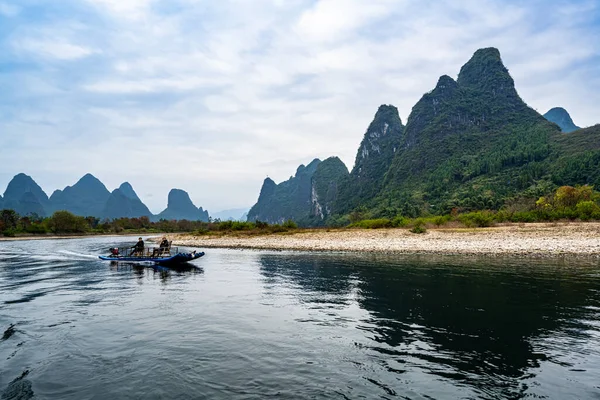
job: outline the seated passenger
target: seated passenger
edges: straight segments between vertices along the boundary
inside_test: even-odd
[[[132,256],[137,255],[142,256],[144,251],[144,242],[142,238],[141,237],[137,240],[139,241],[131,248],[133,251],[131,253]]]
[[[169,250],[170,246],[169,242],[166,237],[163,237],[159,245],[159,248],[153,250],[153,256],[160,256],[162,255]]]

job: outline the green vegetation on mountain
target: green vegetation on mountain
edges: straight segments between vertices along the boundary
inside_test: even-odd
[[[379,193],[383,185],[385,174],[389,168],[396,153],[399,149],[402,142],[404,130],[397,108],[391,105],[381,105],[375,115],[364,136],[357,153],[355,164],[348,178],[340,182],[339,195],[335,205],[336,213],[342,213],[349,212],[361,203],[367,202]]]
[[[521,99],[497,49],[479,49],[461,69],[457,81],[446,75],[440,77],[435,88],[424,95],[413,108],[404,127],[395,107],[384,105],[379,108],[360,145],[354,167],[348,176],[339,180],[337,193],[330,192],[328,196],[335,199],[328,209],[325,223],[331,225],[345,225],[367,219],[392,221],[399,218],[467,213],[483,210],[501,210],[512,213],[521,207],[524,213],[541,196],[547,196],[560,186],[593,185],[600,188],[600,126],[577,130],[565,135],[556,123],[549,121],[530,107]],[[271,222],[291,218],[301,223],[315,225],[323,222],[305,217],[309,212],[305,207],[294,212],[279,213],[280,208],[272,207],[269,216]],[[271,181],[268,189],[269,204],[276,204],[283,199],[287,205],[294,201],[289,192],[280,198],[279,186]],[[308,193],[304,190],[295,192],[304,199]],[[310,212],[311,217],[315,215],[314,207]]]

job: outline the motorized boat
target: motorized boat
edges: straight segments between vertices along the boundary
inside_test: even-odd
[[[143,251],[133,251],[129,248],[120,249],[118,248],[109,248],[110,254],[106,256],[102,255],[99,256],[100,259],[106,261],[121,262],[151,262],[162,265],[174,265],[186,263],[199,258],[205,255],[205,253],[196,251],[190,252],[179,252],[177,247],[173,249],[169,246],[168,248],[146,249]]]

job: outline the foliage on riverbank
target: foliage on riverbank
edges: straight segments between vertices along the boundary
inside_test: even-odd
[[[429,228],[446,226],[461,227],[488,227],[501,223],[548,222],[564,220],[581,221],[600,220],[600,194],[589,185],[575,187],[563,186],[550,195],[541,197],[536,201],[515,204],[497,211],[486,210],[463,213],[453,212],[447,215],[436,215],[417,218],[409,218],[401,215],[393,218],[364,218],[365,214],[359,210],[352,213],[345,219],[337,221],[333,227],[342,228],[374,229],[389,228],[408,228],[414,233],[424,233]],[[12,210],[1,210],[0,215],[0,232],[5,236],[59,234],[117,234],[130,233],[193,232],[199,235],[221,235],[234,234],[255,235],[293,232],[298,230],[297,224],[290,220],[280,224],[269,224],[265,222],[218,221],[208,222],[181,220],[161,220],[153,223],[146,217],[103,220],[93,217],[81,217],[66,211],[57,211],[51,217],[43,218],[34,215],[20,216]]]
[[[390,219],[386,218],[368,219],[359,219],[347,225],[350,228],[376,229],[381,228],[408,227],[413,229],[417,226],[424,227],[438,227],[450,224],[467,227],[489,227],[499,223],[550,222],[564,220],[578,220],[583,221],[600,220],[600,193],[596,191],[589,185],[575,187],[569,186],[561,186],[552,194],[540,197],[535,203],[525,204],[516,204],[512,207],[507,207],[498,211],[488,210],[470,212],[461,214],[454,212],[448,215],[432,216],[417,218],[408,218],[401,216]],[[356,214],[349,217],[357,219]]]
[[[259,221],[248,222],[238,221],[229,221],[202,223],[201,227],[194,232],[199,235],[215,235],[236,234],[255,235],[281,233],[293,231],[298,229],[298,225],[293,221],[289,220],[281,224],[271,224]]]
[[[87,217],[77,216],[67,211],[57,211],[50,217],[43,218],[35,215],[19,216],[14,210],[0,210],[0,232],[3,236],[10,237],[25,235],[70,234],[113,234],[135,233],[192,232],[201,228],[203,222],[183,220],[162,220],[155,222],[151,222],[148,217],[108,219],[101,220],[95,217]]]

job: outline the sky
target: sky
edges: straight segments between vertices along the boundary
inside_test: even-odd
[[[434,88],[439,76],[446,74],[456,78],[460,68],[479,47],[498,47],[523,99],[542,114],[556,105],[566,108],[579,127],[600,123],[600,0],[545,1],[479,0],[43,0],[0,0],[0,194],[14,175],[21,172],[31,175],[48,194],[73,184],[88,171],[112,190],[127,180],[155,214],[165,208],[170,188],[186,189],[195,204],[211,211],[250,206],[256,202],[262,182],[268,176],[278,182],[289,178],[300,164],[306,164],[315,158],[340,157],[351,170],[360,141],[380,103],[397,105],[403,123],[420,97]]]

